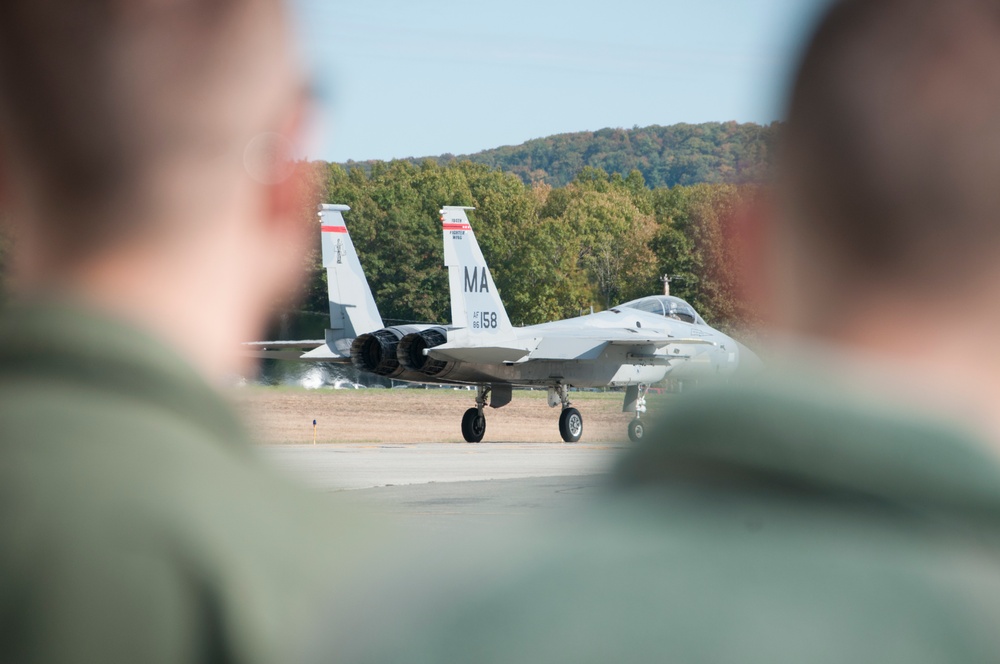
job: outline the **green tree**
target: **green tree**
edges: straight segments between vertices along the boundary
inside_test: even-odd
[[[649,294],[655,276],[656,260],[649,244],[656,230],[653,216],[641,208],[648,208],[648,192],[633,190],[640,176],[632,176],[629,182],[619,176],[610,177],[600,169],[584,168],[572,184],[560,190],[552,190],[542,208],[543,214],[555,224],[549,231],[557,238],[557,243],[574,257],[571,261],[564,259],[553,264],[560,265],[564,276],[576,282],[563,285],[575,294],[589,293],[589,303],[608,308],[618,301]],[[567,315],[577,312],[565,311]]]
[[[417,166],[405,161],[375,164],[368,174],[358,167],[347,171],[335,164],[328,167],[325,201],[349,204],[352,208],[349,222],[352,235],[377,302],[386,320],[447,322],[450,316],[446,272],[444,267],[439,209],[446,205],[467,205],[477,208],[472,214],[480,243],[502,294],[518,290],[517,272],[508,267],[531,259],[524,255],[534,250],[527,228],[536,217],[535,199],[518,177],[469,162],[453,163],[443,167],[429,160]],[[533,315],[515,305],[510,312],[513,320],[522,320]]]
[[[741,212],[758,193],[754,186],[702,185],[654,191],[657,224],[658,228],[652,246],[657,256],[660,272],[675,276],[671,292],[686,299],[699,310],[709,323],[731,331],[754,324],[754,315],[744,306],[740,293],[738,266],[741,262],[738,224]]]
[[[603,129],[598,131],[561,134],[533,140],[517,146],[507,146],[464,156],[444,155],[432,158],[440,165],[449,165],[467,160],[516,175],[529,186],[542,183],[558,188],[571,183],[584,167],[589,167],[625,177],[637,169],[652,188],[703,183],[741,183],[761,181],[768,171],[770,157],[779,125],[762,126],[751,123],[716,123],[684,124],[626,129]],[[363,162],[360,166],[371,169],[373,162]]]
[[[753,187],[726,185],[679,186],[649,190],[639,169],[610,175],[598,168],[584,166],[569,185],[560,188],[540,183],[529,188],[515,175],[482,164],[452,159],[449,163],[397,161],[373,164],[369,170],[322,164],[314,165],[316,178],[322,182],[323,201],[351,205],[347,221],[377,302],[386,320],[450,322],[449,298],[443,257],[439,211],[443,205],[469,205],[477,209],[469,216],[512,321],[518,326],[577,315],[591,306],[601,308],[659,291],[659,274],[673,275],[672,292],[689,300],[711,322],[732,330],[752,318],[739,303],[737,278],[738,244],[733,242],[734,219],[741,206],[753,196]],[[317,244],[308,258],[314,265],[307,304],[310,310],[326,312],[326,288]]]

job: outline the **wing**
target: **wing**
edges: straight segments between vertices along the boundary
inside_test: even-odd
[[[540,339],[523,339],[513,341],[509,344],[487,345],[477,345],[460,342],[451,342],[437,346],[424,351],[426,355],[438,360],[488,364],[499,364],[519,362],[527,360],[529,355],[537,346]]]
[[[488,364],[515,363],[540,361],[596,360],[611,346],[625,347],[626,352],[635,358],[648,359],[689,359],[689,354],[680,355],[680,348],[687,346],[716,346],[716,342],[702,338],[679,338],[663,334],[638,334],[623,330],[610,329],[592,335],[552,335],[518,340],[509,344],[485,346],[462,343],[449,343],[429,349],[426,353],[433,358],[446,361],[458,361]],[[655,352],[669,348],[676,348],[677,352],[669,355]]]
[[[273,341],[249,342],[241,344],[243,355],[260,359],[301,360],[316,361],[346,364],[350,362],[349,348],[346,352],[339,348],[335,350],[331,349],[324,340],[297,340],[293,341]]]
[[[272,341],[248,342],[241,344],[242,355],[262,359],[274,359],[295,360],[300,359],[303,354],[325,344],[324,340],[301,340],[297,341]]]
[[[648,332],[640,333],[625,329],[605,329],[589,334],[568,336],[554,335],[544,338],[530,355],[529,360],[579,360],[598,359],[610,346],[625,347],[625,351],[638,357],[655,356],[656,352],[669,348],[678,349],[685,346],[716,346],[715,342],[705,338],[684,338],[672,336],[666,333]],[[672,359],[685,359],[690,356],[674,353]],[[658,357],[666,357],[662,352]]]

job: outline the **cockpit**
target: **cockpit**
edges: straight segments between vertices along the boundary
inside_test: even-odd
[[[660,295],[645,297],[622,304],[615,308],[628,308],[660,315],[687,323],[699,325],[705,325],[704,321],[688,303],[678,297]]]

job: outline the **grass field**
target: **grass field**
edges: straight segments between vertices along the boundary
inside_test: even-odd
[[[317,419],[317,443],[371,442],[375,443],[464,442],[459,428],[464,410],[474,405],[474,392],[466,390],[428,389],[307,390],[300,388],[248,386],[234,390],[231,396],[259,442],[274,444],[312,443],[313,439],[312,421]],[[558,430],[559,408],[548,408],[545,391],[521,391],[517,390],[511,403],[498,410],[487,408],[487,431],[483,442],[562,442]],[[619,442],[627,439],[626,426],[633,414],[621,413],[623,393],[573,392],[572,401],[584,417],[583,442]]]

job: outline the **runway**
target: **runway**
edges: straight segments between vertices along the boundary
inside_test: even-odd
[[[448,482],[484,481],[540,477],[591,475],[608,472],[616,457],[629,446],[622,444],[485,443],[477,444],[421,443],[417,444],[356,444],[263,446],[259,448],[265,457],[312,488],[327,491]]]
[[[284,472],[321,492],[336,492],[338,501],[417,524],[433,530],[507,524],[539,517],[546,517],[573,506],[601,490],[616,458],[630,447],[625,444],[576,444],[490,443],[480,444],[425,443],[396,445],[360,444],[261,446],[262,455]]]

